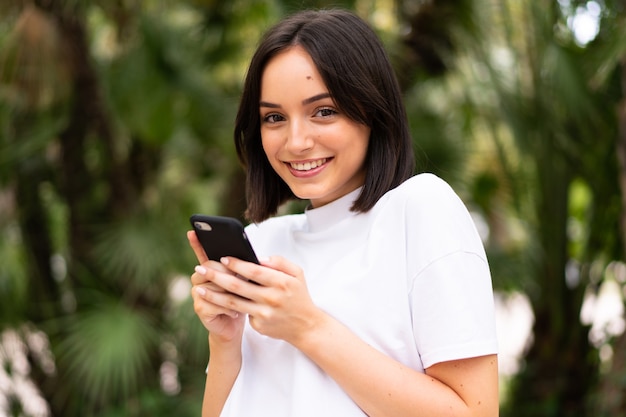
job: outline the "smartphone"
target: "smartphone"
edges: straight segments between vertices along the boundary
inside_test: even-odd
[[[259,264],[257,257],[247,237],[242,223],[235,218],[218,216],[211,216],[195,214],[190,217],[191,224],[208,258],[219,262],[220,258],[227,256],[231,256],[242,260]]]

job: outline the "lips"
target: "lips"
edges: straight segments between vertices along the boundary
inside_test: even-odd
[[[315,160],[303,162],[290,162],[289,165],[292,169],[301,172],[306,172],[312,170],[321,166],[327,162],[328,158],[323,158]]]

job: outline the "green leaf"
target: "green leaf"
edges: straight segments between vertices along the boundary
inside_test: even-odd
[[[20,315],[25,310],[28,284],[25,258],[19,236],[18,228],[15,224],[10,223],[0,229],[0,329],[4,323],[14,323],[19,322]]]
[[[155,350],[158,340],[158,331],[150,318],[141,312],[130,308],[117,300],[108,300],[96,305],[91,309],[76,316],[69,328],[69,335],[58,348],[59,361],[65,364],[73,380],[80,384],[79,391],[95,401],[103,401],[121,397],[126,398],[141,388],[140,383],[149,363],[151,353]]]

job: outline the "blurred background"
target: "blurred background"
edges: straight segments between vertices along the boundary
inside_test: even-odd
[[[242,172],[233,153],[232,128],[246,66],[262,32],[289,12],[312,7],[343,7],[353,10],[372,24],[387,46],[405,94],[420,171],[432,171],[452,184],[472,211],[489,253],[498,310],[502,416],[626,416],[625,250],[626,202],[626,0],[169,0],[0,0],[0,416],[199,416],[207,358],[207,335],[192,311],[189,277],[196,262],[185,238],[189,217],[194,211],[242,217],[245,202]]]

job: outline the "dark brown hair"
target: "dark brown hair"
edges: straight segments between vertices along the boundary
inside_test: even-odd
[[[406,113],[397,79],[384,49],[377,35],[362,19],[350,12],[341,10],[301,11],[284,19],[265,34],[251,61],[246,78],[234,129],[234,137],[238,158],[247,169],[246,192],[248,207],[245,215],[250,221],[259,222],[275,214],[281,204],[295,197],[287,185],[273,170],[262,148],[259,107],[262,75],[266,65],[276,55],[295,45],[302,47],[311,57],[338,109],[355,121],[369,126],[371,131],[365,163],[366,177],[362,191],[352,207],[352,211],[365,212],[371,209],[384,193],[399,185],[413,174],[414,158]]]

